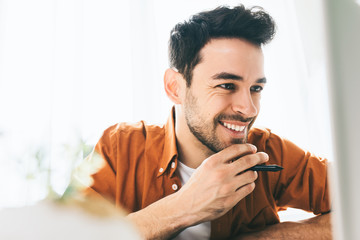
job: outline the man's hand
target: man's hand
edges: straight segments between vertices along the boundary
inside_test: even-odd
[[[229,147],[213,155],[204,161],[194,173],[187,183],[181,188],[177,194],[181,208],[187,213],[189,217],[193,217],[192,225],[200,222],[209,221],[218,218],[226,213],[242,199],[254,190],[255,186],[254,182],[258,177],[257,172],[251,171],[246,171],[251,167],[268,161],[268,155],[262,152],[256,153],[256,147],[249,144],[237,144]]]
[[[203,222],[212,220],[218,218],[223,215],[242,199],[254,190],[255,186],[254,182],[257,178],[257,173],[248,169],[251,167],[268,161],[268,155],[262,152],[256,153],[256,147],[249,144],[235,144],[207,158],[197,169],[186,184],[177,192],[162,199],[139,211],[129,215],[128,218],[136,224],[143,235],[146,239],[159,238],[167,238],[188,227]]]

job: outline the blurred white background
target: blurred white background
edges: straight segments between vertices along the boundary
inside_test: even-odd
[[[221,0],[135,0],[120,1],[114,0],[0,0],[0,208],[29,205],[45,197],[51,189],[61,194],[68,183],[71,170],[76,163],[84,157],[83,150],[95,144],[102,131],[110,125],[123,121],[131,122],[144,120],[148,123],[162,124],[166,121],[172,105],[163,91],[163,72],[168,67],[167,54],[167,44],[170,30],[177,23],[187,19],[196,12],[211,9],[219,5],[236,5],[239,1]],[[260,5],[273,16],[278,26],[277,34],[272,43],[265,47],[267,85],[262,97],[262,109],[256,125],[268,127],[274,132],[291,140],[301,147],[331,160],[333,155],[329,116],[329,109],[325,62],[324,25],[321,1],[280,0],[242,1],[247,6]]]

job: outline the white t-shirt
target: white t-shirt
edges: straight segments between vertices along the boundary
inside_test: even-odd
[[[193,226],[189,227],[185,229],[178,235],[173,239],[177,240],[181,240],[198,239],[196,240],[203,239],[210,239],[211,226],[211,222],[209,221]],[[190,178],[196,169],[191,168],[182,163],[182,162],[178,161],[178,166],[177,170],[179,174],[182,185],[186,185],[185,184]]]

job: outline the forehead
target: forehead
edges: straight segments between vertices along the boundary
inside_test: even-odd
[[[221,38],[219,39],[213,39],[209,42],[201,49],[200,54],[201,62],[194,68],[194,75],[198,72],[205,71],[214,73],[215,72],[229,72],[240,75],[244,77],[248,76],[251,77],[260,78],[264,77],[263,68],[263,53],[261,47],[253,44],[245,40],[236,38]]]

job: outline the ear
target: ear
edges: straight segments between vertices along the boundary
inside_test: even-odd
[[[182,89],[185,81],[180,73],[179,73],[173,69],[168,69],[165,71],[164,80],[164,85],[165,91],[167,95],[172,102],[176,104],[180,104],[182,103],[181,92]]]

